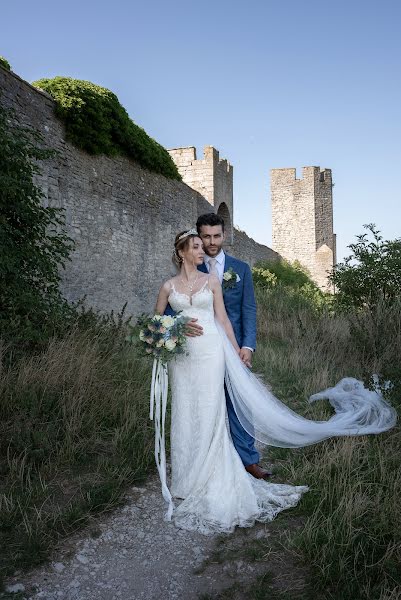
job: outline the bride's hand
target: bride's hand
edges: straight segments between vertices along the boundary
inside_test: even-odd
[[[199,320],[196,318],[192,318],[186,325],[186,335],[189,337],[194,337],[203,335],[203,329],[200,325],[196,323]]]

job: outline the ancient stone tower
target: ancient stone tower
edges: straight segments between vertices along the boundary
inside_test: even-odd
[[[331,170],[313,166],[303,168],[302,179],[296,179],[296,169],[292,168],[276,169],[271,170],[272,226],[272,248],[288,261],[298,260],[303,266],[307,268],[312,278],[323,291],[332,291],[327,279],[327,272],[331,270],[336,261],[336,240],[333,231],[333,220],[332,177]]]
[[[226,227],[226,245],[231,245],[233,242],[233,167],[229,164],[227,160],[219,158],[219,153],[213,146],[204,146],[204,159],[196,159],[196,147],[185,147],[172,149],[168,150],[176,165],[184,183],[200,193],[214,207],[214,211],[223,217]]]

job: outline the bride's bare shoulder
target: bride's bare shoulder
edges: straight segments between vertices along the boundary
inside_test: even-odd
[[[218,277],[215,276],[217,275],[208,275],[209,287],[212,288],[216,287],[216,285],[221,285]]]
[[[212,274],[213,275],[208,275],[208,282],[209,286],[212,291],[216,289],[217,288],[221,288],[221,285],[219,280],[217,276]]]
[[[165,292],[169,293],[174,286],[175,283],[178,278],[177,277],[173,277],[167,280],[162,284],[160,289],[164,291]]]

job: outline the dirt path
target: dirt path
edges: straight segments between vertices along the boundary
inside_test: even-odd
[[[201,598],[215,598],[218,593],[235,585],[237,591],[225,597],[236,598],[250,598],[240,590],[255,580],[268,567],[273,570],[279,588],[283,588],[283,579],[290,577],[294,582],[294,567],[290,564],[283,564],[283,560],[271,544],[277,537],[278,528],[275,524],[259,525],[247,530],[242,529],[229,536],[207,536],[178,529],[171,523],[163,521],[165,505],[161,496],[159,479],[153,476],[143,488],[132,488],[127,495],[126,504],[110,514],[97,519],[91,527],[66,541],[53,562],[27,575],[13,578],[8,584],[8,590],[16,593],[4,595],[20,599],[73,600],[193,600]]]

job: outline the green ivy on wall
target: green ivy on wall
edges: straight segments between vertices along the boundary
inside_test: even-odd
[[[10,71],[11,70],[11,66],[9,62],[4,57],[0,56],[0,66],[1,66],[6,69]]]
[[[123,154],[137,161],[141,166],[172,179],[181,180],[176,166],[166,149],[149,136],[144,130],[132,121],[114,93],[107,89],[87,81],[58,76],[52,79],[43,79],[33,82],[33,85],[49,93],[56,102],[56,113],[65,122],[67,139],[82,149],[92,154],[104,154],[111,156]]]

